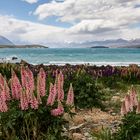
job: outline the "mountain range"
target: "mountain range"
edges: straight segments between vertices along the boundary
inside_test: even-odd
[[[57,43],[59,42],[47,44],[47,46],[54,47],[60,47],[58,46],[65,47],[84,47],[82,48],[87,47],[95,47],[97,48],[98,46],[111,47],[111,48],[116,47],[130,47],[134,48],[132,47],[140,48],[140,39],[127,40],[123,39],[119,38],[121,39],[108,40],[98,41],[93,41],[77,42],[78,43],[74,42],[69,42]],[[1,36],[0,37],[0,46],[3,47],[11,46],[16,47],[16,46],[19,47],[20,45],[14,45],[14,43],[13,43],[5,37]],[[31,47],[34,45],[25,45],[27,47]],[[24,47],[24,45],[22,45],[20,46]]]
[[[14,45],[12,42],[5,37],[4,36],[0,36],[0,45]]]
[[[48,48],[48,47],[41,45],[35,44],[33,44],[29,45],[31,44],[27,45],[16,45],[8,39],[6,37],[0,36],[0,48]]]
[[[98,48],[96,47],[101,46],[113,48],[118,47],[116,48],[123,47],[140,47],[140,39],[129,40],[121,39],[113,39],[115,40],[110,40],[96,41],[89,41],[77,43],[72,43],[74,42],[69,43],[65,43],[64,46],[75,47],[73,46],[80,47],[94,47]]]

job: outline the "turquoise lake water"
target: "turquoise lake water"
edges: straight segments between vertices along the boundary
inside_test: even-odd
[[[11,61],[11,58],[14,56],[18,58],[18,62],[19,61],[22,59],[30,63],[35,64],[42,64],[40,63],[47,64],[55,64],[62,65],[67,63],[72,64],[88,64],[95,65],[93,64],[100,65],[109,65],[107,64],[114,65],[128,65],[134,63],[140,65],[140,49],[133,48],[135,49],[129,48],[19,48],[10,48],[12,49],[7,48],[4,48],[0,49],[0,61],[1,59],[1,62],[3,57],[3,61]]]

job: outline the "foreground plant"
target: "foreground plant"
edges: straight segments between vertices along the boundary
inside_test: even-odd
[[[74,96],[73,89],[71,83],[69,90],[66,101],[64,98],[64,89],[63,91],[64,78],[62,72],[57,73],[55,83],[50,83],[49,94],[47,94],[46,87],[46,75],[45,71],[41,68],[37,76],[37,82],[34,77],[32,71],[27,67],[21,67],[21,81],[19,79],[14,71],[12,71],[12,75],[9,83],[10,87],[9,89],[8,83],[4,77],[0,74],[0,139],[7,140],[41,140],[45,139],[50,140],[54,139],[59,140],[63,139],[61,134],[63,126],[66,122],[62,115],[66,112],[71,114],[70,109],[74,103]]]
[[[119,140],[140,140],[140,102],[138,100],[136,91],[134,87],[132,87],[130,92],[129,94],[125,96],[125,99],[122,104],[121,111],[122,116],[123,114],[122,123],[121,122],[120,127],[117,133],[116,134],[116,139]]]

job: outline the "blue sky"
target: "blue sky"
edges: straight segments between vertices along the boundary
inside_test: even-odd
[[[0,3],[0,13],[6,15],[12,15],[19,19],[26,20],[34,22],[36,22],[44,24],[48,24],[51,25],[49,24],[56,26],[64,27],[66,28],[71,26],[72,25],[68,23],[64,23],[57,21],[58,16],[57,18],[57,16],[53,16],[46,18],[48,19],[42,20],[41,21],[37,19],[37,16],[30,15],[30,12],[32,12],[40,5],[44,3],[48,3],[52,1],[50,0],[41,0],[36,3],[30,4],[25,1],[17,0],[1,0]]]
[[[41,43],[39,44],[55,43],[60,42],[58,43],[81,42],[95,40],[115,39],[120,38],[128,39],[140,38],[140,0],[0,0],[0,35],[7,37],[11,40],[16,43]]]

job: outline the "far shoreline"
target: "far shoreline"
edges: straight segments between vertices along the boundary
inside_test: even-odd
[[[31,45],[0,45],[0,48],[49,48],[49,47],[42,45],[33,44]]]

